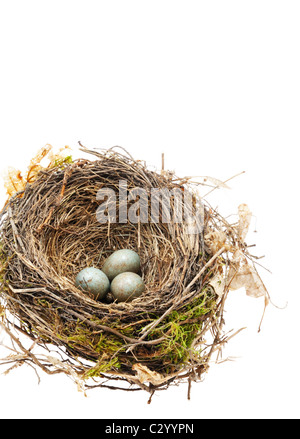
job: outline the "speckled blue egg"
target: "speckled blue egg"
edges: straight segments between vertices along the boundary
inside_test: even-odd
[[[110,282],[108,278],[105,273],[98,269],[93,267],[88,267],[84,269],[77,275],[75,283],[77,287],[87,292],[92,294],[96,300],[100,300],[104,298],[108,292],[110,288]]]
[[[108,258],[105,262],[101,270],[106,274],[110,281],[111,281],[117,276],[122,273],[127,272],[139,273],[141,266],[140,262],[140,258],[138,254],[132,250],[128,249],[123,249],[116,251],[110,256]]]
[[[143,280],[138,274],[130,272],[125,272],[120,274],[114,278],[111,284],[111,292],[115,300],[119,302],[127,302],[132,300],[140,296],[145,290],[145,285]]]

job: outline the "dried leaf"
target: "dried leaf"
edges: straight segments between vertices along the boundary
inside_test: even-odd
[[[52,146],[48,144],[47,145],[41,148],[37,153],[31,160],[28,168],[30,173],[30,169],[35,167],[36,165],[40,164],[43,159],[52,151]]]
[[[23,177],[21,171],[12,167],[9,167],[3,176],[4,182],[4,186],[9,197],[13,196],[15,194],[24,190],[27,183],[33,183],[41,169],[50,168],[54,167],[59,163],[64,161],[67,155],[70,155],[70,148],[67,146],[60,148],[56,154],[54,154],[52,146],[49,144],[39,150],[35,156],[30,161],[27,171]],[[48,159],[48,162],[44,167],[41,163],[43,159]]]
[[[264,296],[267,298],[268,294],[266,289],[259,275],[255,269],[254,266],[250,265],[245,256],[238,250],[233,256],[233,266],[230,268],[228,276],[230,280],[230,284],[229,288],[232,290],[236,290],[241,288],[245,288],[247,295],[256,298]]]
[[[218,273],[218,274],[213,277],[209,284],[214,290],[216,294],[220,297],[222,297],[224,293],[226,286],[224,275],[222,275]]]
[[[218,179],[212,177],[206,176],[205,176],[201,178],[203,178],[203,182],[206,183],[208,182],[211,183],[217,187],[215,188],[221,188],[230,189],[230,187],[225,183]]]
[[[137,377],[141,384],[148,382],[154,385],[159,385],[165,382],[167,380],[163,376],[156,372],[152,371],[146,366],[139,363],[138,363],[133,366],[133,370],[137,373]]]
[[[207,232],[204,237],[204,240],[206,245],[211,253],[214,254],[221,249],[221,248],[226,247],[227,250],[230,250],[230,246],[226,244],[227,238],[226,234],[222,231],[214,230],[207,228]]]
[[[25,187],[26,183],[23,178],[21,174],[21,171],[12,167],[9,167],[3,175],[4,185],[5,188],[9,197],[10,197],[16,193],[23,190]]]
[[[238,207],[239,221],[238,229],[241,239],[243,240],[245,239],[248,232],[252,217],[252,214],[249,208],[246,204],[242,204]]]

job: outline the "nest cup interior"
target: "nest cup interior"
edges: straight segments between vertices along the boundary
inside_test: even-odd
[[[168,288],[178,281],[178,267],[177,262],[178,254],[178,243],[171,234],[168,224],[152,224],[149,217],[149,222],[142,224],[132,224],[128,220],[126,224],[121,224],[117,221],[112,223],[100,223],[97,218],[96,212],[101,203],[97,199],[97,191],[104,185],[105,175],[95,175],[87,181],[84,174],[79,171],[74,171],[73,179],[76,183],[76,190],[74,190],[71,177],[65,189],[64,198],[53,214],[50,222],[43,228],[43,232],[38,239],[38,252],[46,257],[48,265],[56,272],[57,276],[67,278],[71,285],[79,271],[86,267],[93,266],[100,269],[108,257],[115,251],[121,249],[132,249],[139,254],[141,261],[141,274],[145,282],[146,290],[140,298],[134,299],[144,304],[148,301],[152,302],[157,293],[166,298],[169,292]],[[119,176],[110,175],[106,186],[118,193]],[[128,193],[135,183],[135,174],[130,174],[129,179]],[[95,171],[98,165],[94,164]]]

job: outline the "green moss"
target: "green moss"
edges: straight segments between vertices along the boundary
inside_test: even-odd
[[[154,352],[153,359],[162,358],[163,363],[169,372],[175,366],[179,366],[188,361],[191,353],[198,356],[201,355],[199,351],[195,351],[192,347],[193,342],[203,326],[204,316],[213,311],[215,304],[214,296],[206,289],[201,296],[196,301],[173,312],[168,316],[164,322],[157,326],[149,336],[151,339],[155,339],[165,337],[161,344],[156,347],[156,356]]]
[[[69,156],[67,156],[67,157],[55,160],[54,165],[53,163],[53,167],[59,167],[63,168],[65,164],[71,164],[73,161],[73,159],[71,155]]]
[[[110,336],[102,334],[100,334],[99,338],[95,346],[94,347],[95,351],[99,353],[103,353],[104,352],[110,355],[120,351],[123,345],[123,342],[119,339],[113,336]]]
[[[123,340],[111,334],[91,330],[91,327],[87,325],[83,322],[77,321],[76,326],[70,327],[64,327],[63,334],[60,334],[60,338],[65,342],[70,349],[82,351],[82,349],[93,358],[98,357],[96,364],[86,374],[85,378],[101,376],[101,374],[112,370],[121,368],[121,363],[119,359],[119,355],[125,348]]]
[[[101,374],[114,370],[118,370],[122,367],[117,357],[114,357],[109,360],[104,359],[106,358],[101,357],[98,361],[96,365],[85,372],[83,378],[86,379],[93,377],[97,377],[101,376]]]

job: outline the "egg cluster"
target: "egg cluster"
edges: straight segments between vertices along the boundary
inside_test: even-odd
[[[114,299],[119,302],[128,302],[140,296],[145,290],[145,285],[142,278],[139,274],[141,269],[140,258],[137,253],[129,249],[123,249],[114,252],[105,262],[101,270],[94,267],[88,267],[82,270],[77,276],[75,282],[76,286],[84,291],[89,292],[97,300],[101,300],[105,298],[110,291]]]

